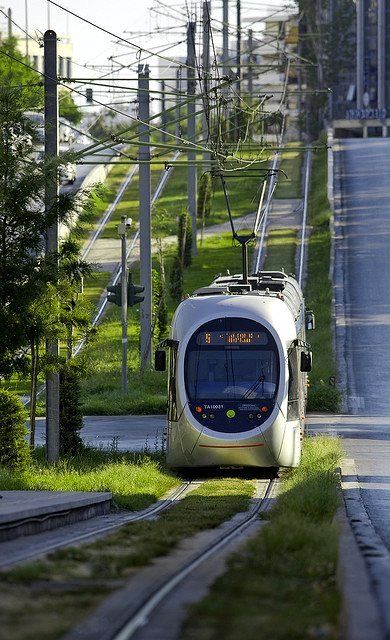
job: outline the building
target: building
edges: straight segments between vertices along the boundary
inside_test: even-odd
[[[35,40],[29,38],[26,43],[26,38],[21,36],[16,35],[18,48],[22,54],[27,56],[31,64],[37,71],[44,72],[44,64],[43,45]],[[68,78],[72,76],[72,67],[73,45],[69,36],[60,36],[57,43],[58,65],[58,76]]]

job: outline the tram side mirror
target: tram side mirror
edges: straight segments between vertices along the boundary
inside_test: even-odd
[[[315,328],[315,316],[313,311],[307,311],[305,316],[306,330],[314,330]]]
[[[309,351],[308,353],[302,351],[301,354],[301,361],[300,368],[301,372],[305,372],[307,373],[311,371],[312,369],[312,355]]]
[[[158,371],[165,371],[166,369],[166,351],[162,349],[157,349],[155,353],[155,370]]]

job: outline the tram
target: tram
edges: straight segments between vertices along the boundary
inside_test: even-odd
[[[165,370],[168,352],[168,407],[167,462],[170,467],[230,466],[235,467],[296,467],[300,462],[307,390],[307,374],[311,369],[312,357],[310,346],[306,341],[306,330],[314,328],[314,313],[306,310],[302,292],[295,278],[278,271],[262,271],[243,279],[241,274],[216,277],[210,286],[199,289],[180,303],[173,317],[169,339],[163,341],[156,352],[156,370]]]

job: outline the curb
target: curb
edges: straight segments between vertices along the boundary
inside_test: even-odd
[[[344,459],[341,463],[341,484],[344,506],[339,512],[340,532],[340,549],[339,572],[344,600],[343,631],[342,639],[347,640],[382,640],[390,638],[390,553],[376,532],[367,513],[362,498],[354,459]]]

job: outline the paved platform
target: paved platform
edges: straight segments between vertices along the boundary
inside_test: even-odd
[[[111,507],[112,494],[108,492],[79,492],[12,490],[0,492],[0,541],[12,539],[19,536],[32,534],[55,528],[64,525],[91,518],[109,512]]]

